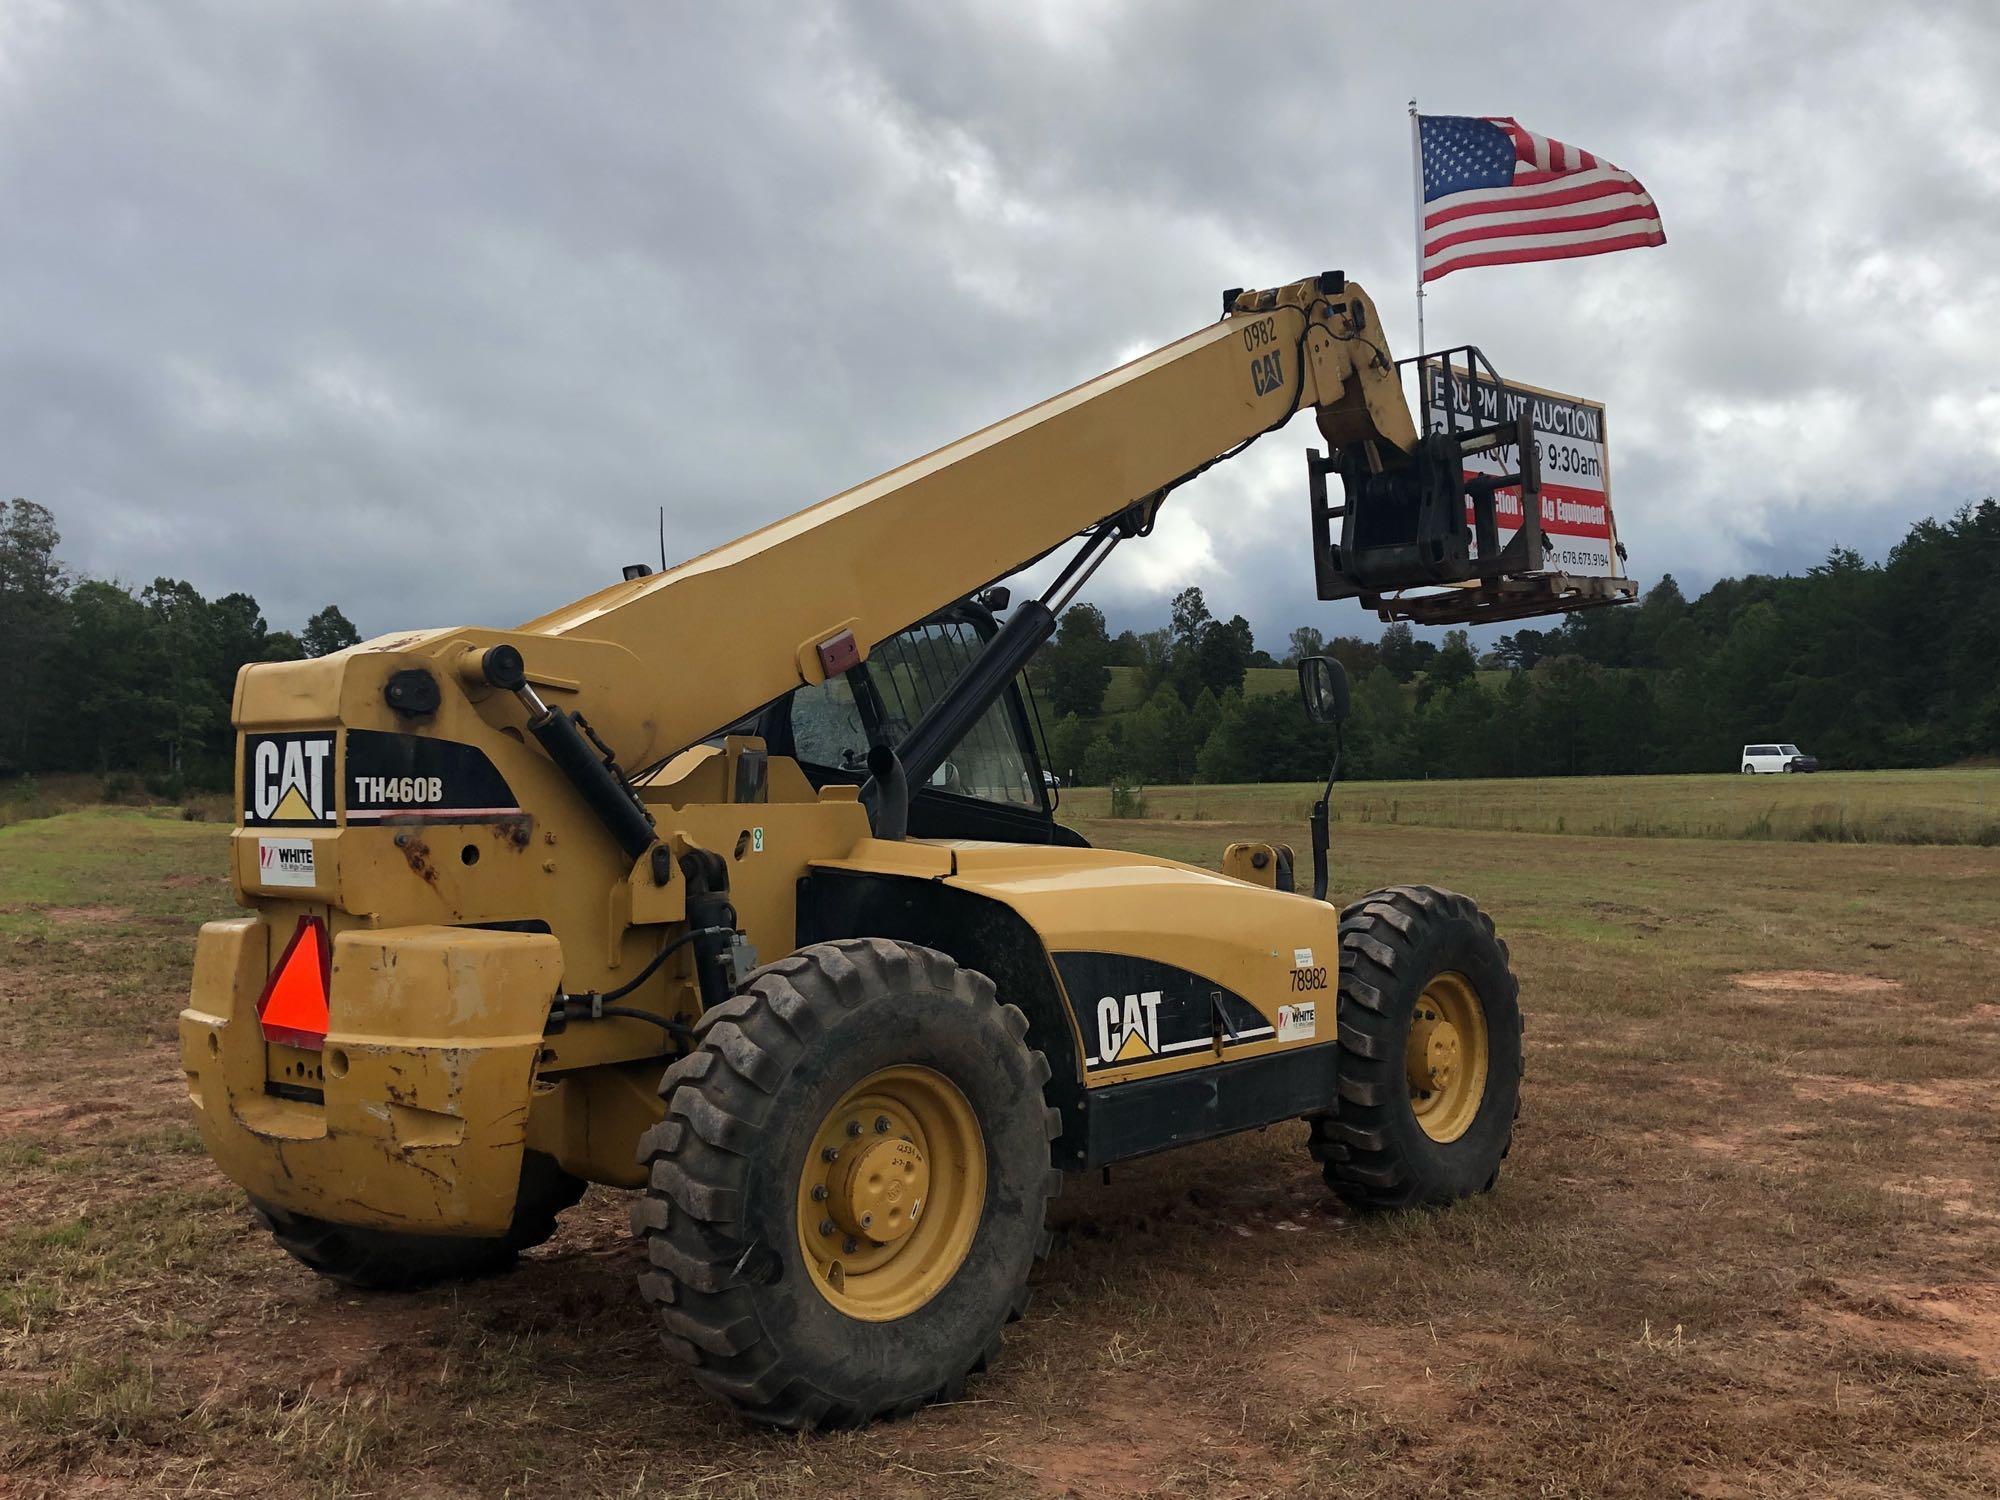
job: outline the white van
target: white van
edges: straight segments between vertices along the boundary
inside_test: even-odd
[[[1795,744],[1785,743],[1747,744],[1742,749],[1741,774],[1754,774],[1816,771],[1819,767],[1816,758],[1802,752]]]

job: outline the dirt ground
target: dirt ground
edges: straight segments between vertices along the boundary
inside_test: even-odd
[[[1296,1125],[1156,1159],[1067,1186],[1034,1306],[966,1400],[893,1425],[815,1439],[755,1433],[712,1405],[662,1352],[637,1300],[624,1196],[597,1189],[515,1273],[417,1296],[360,1296],[320,1281],[275,1250],[200,1152],[170,1042],[198,919],[228,912],[221,827],[129,812],[76,814],[0,828],[0,1496],[155,1494],[822,1496],[2000,1495],[2000,850],[1556,837],[1344,824],[1335,861],[1342,890],[1420,879],[1475,894],[1511,941],[1528,1017],[1525,1107],[1516,1148],[1495,1194],[1445,1213],[1352,1219],[1324,1192]],[[1089,823],[1090,837],[1207,861],[1235,837],[1303,833],[1266,826]]]

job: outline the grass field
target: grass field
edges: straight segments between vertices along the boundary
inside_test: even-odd
[[[129,810],[76,812],[0,829],[0,1494],[641,1495],[658,1497],[1575,1496],[1957,1495],[2000,1492],[2000,1136],[1992,1099],[2000,1049],[2000,849],[1668,839],[1506,833],[1348,819],[1338,833],[1336,886],[1350,895],[1390,881],[1425,880],[1477,894],[1510,940],[1528,1015],[1526,1105],[1498,1191],[1446,1213],[1352,1219],[1323,1191],[1297,1125],[1154,1159],[1067,1187],[1035,1304],[967,1400],[898,1424],[811,1440],[750,1432],[713,1407],[660,1349],[637,1299],[624,1197],[598,1189],[511,1275],[409,1297],[362,1296],[321,1282],[274,1250],[197,1147],[170,1042],[199,918],[229,912],[221,827]],[[1085,821],[1089,836],[1206,862],[1231,838],[1299,836],[1288,806],[1284,822]]]
[[[1340,783],[1334,790],[1334,816],[1342,825],[1373,824],[1540,833],[1847,842],[2000,845],[2000,768],[1759,776],[1721,775]],[[1302,826],[1321,788],[1316,784],[1279,784],[1153,787],[1145,790],[1145,817],[1163,820],[1285,822]],[[1065,817],[1103,817],[1109,812],[1109,791],[1103,788],[1073,788],[1061,792]]]

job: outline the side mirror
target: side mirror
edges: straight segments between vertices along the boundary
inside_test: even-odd
[[[1350,706],[1350,689],[1345,669],[1338,660],[1324,655],[1302,658],[1298,666],[1301,696],[1309,719],[1318,724],[1340,724],[1347,718]]]

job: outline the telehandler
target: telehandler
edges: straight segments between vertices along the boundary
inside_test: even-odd
[[[462,627],[385,636],[317,660],[245,666],[234,690],[241,816],[231,844],[239,917],[203,926],[180,1034],[186,1081],[205,1144],[282,1247],[314,1270],[358,1287],[391,1288],[490,1271],[544,1239],[590,1181],[629,1189],[650,1265],[639,1290],[696,1381],[755,1421],[799,1429],[852,1423],[958,1395],[1023,1309],[1061,1175],[1301,1117],[1333,1193],[1361,1208],[1441,1204],[1492,1188],[1511,1139],[1522,1063],[1516,984],[1492,924],[1466,896],[1411,884],[1329,905],[1326,801],[1314,809],[1311,892],[1295,890],[1289,847],[1233,844],[1219,872],[1091,846],[1055,820],[1019,675],[1110,550],[1149,533],[1170,491],[1310,407],[1329,451],[1309,456],[1317,592],[1433,619],[1503,617],[1598,602],[1602,589],[1543,570],[1535,450],[1525,422],[1419,434],[1369,297],[1332,271],[1275,290],[1226,292],[1221,320],[991,427],[678,566],[625,579],[510,631]],[[1301,665],[1309,712],[1338,729],[1347,689],[1336,662]],[[1012,604],[1000,580],[1073,544],[1041,597]],[[1493,491],[1507,482],[1526,495],[1521,532],[1498,545]],[[1468,479],[1464,460],[1480,450],[1518,451],[1520,473]]]

